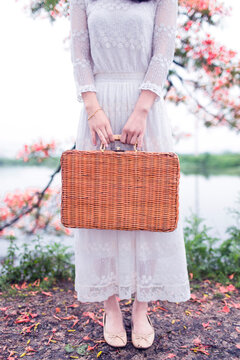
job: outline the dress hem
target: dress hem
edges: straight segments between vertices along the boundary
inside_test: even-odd
[[[190,289],[189,282],[185,283],[177,286],[183,288],[181,295],[175,295],[178,291],[171,292],[171,296],[168,292],[170,292],[162,287],[164,286],[159,286],[158,289],[154,291],[156,295],[150,294],[150,297],[145,297],[137,296],[137,293],[140,293],[140,289],[141,288],[137,287],[137,291],[135,290],[129,290],[129,286],[125,292],[125,295],[123,295],[125,289],[121,287],[122,291],[121,295],[118,289],[118,286],[113,287],[108,291],[101,292],[101,295],[97,295],[92,293],[92,296],[83,296],[79,294],[79,289],[81,289],[81,294],[85,293],[89,293],[89,288],[91,292],[91,288],[82,286],[75,286],[75,290],[77,293],[77,300],[83,303],[87,302],[91,303],[96,302],[102,302],[106,300],[110,296],[115,294],[120,300],[128,300],[133,297],[136,297],[138,301],[150,302],[151,301],[165,301],[178,303],[187,301],[191,299],[191,294]],[[172,287],[176,290],[176,286],[170,286]],[[97,292],[98,287],[93,290]],[[131,296],[129,296],[129,291],[131,292]]]

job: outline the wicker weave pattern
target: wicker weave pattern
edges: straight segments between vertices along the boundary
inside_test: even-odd
[[[78,228],[112,229],[125,230],[142,230],[167,232],[172,231],[176,228],[179,214],[179,189],[180,167],[177,154],[172,152],[160,153],[155,152],[133,151],[118,152],[110,150],[103,151],[98,150],[90,151],[68,150],[62,153],[61,160],[62,191],[61,198],[61,222],[65,227]]]

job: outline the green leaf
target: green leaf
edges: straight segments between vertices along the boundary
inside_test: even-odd
[[[65,351],[68,353],[70,353],[74,351],[74,349],[72,345],[71,344],[67,344],[65,347]]]
[[[84,344],[80,346],[76,349],[76,352],[80,355],[85,355],[86,353],[87,347],[88,349],[88,344]]]

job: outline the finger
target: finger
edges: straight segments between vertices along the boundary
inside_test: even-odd
[[[99,129],[96,130],[101,142],[106,146],[108,146],[108,144],[101,130]]]
[[[108,144],[109,144],[110,140],[109,140],[107,132],[105,127],[102,127],[101,130]]]
[[[126,139],[127,143],[127,144],[131,144],[131,141],[133,134],[131,131],[128,131],[127,134],[127,141]]]
[[[108,136],[110,140],[110,141],[114,141],[114,138],[113,133],[111,127],[112,126],[108,123],[106,126],[106,130],[108,134]]]
[[[120,139],[121,142],[124,143],[126,142],[126,130],[123,129]]]
[[[133,146],[137,141],[137,139],[140,134],[135,133],[132,137],[132,138],[130,142]]]
[[[142,134],[141,133],[138,137],[137,142],[137,147],[141,148],[143,144],[143,139],[144,135]]]
[[[93,145],[96,146],[96,135],[95,131],[91,129],[90,132],[91,130],[91,134]]]

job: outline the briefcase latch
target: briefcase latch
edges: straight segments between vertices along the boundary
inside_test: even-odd
[[[116,134],[112,136],[114,136],[115,141],[110,143],[110,148],[108,149],[117,152],[124,152],[128,150],[132,150],[132,147],[134,146],[134,149],[137,153],[137,143],[135,144],[134,145],[127,144],[116,145],[116,141],[120,141],[121,134]],[[105,149],[105,145],[102,143],[101,142],[100,149],[103,153]],[[124,146],[125,148],[125,149],[123,148]]]
[[[115,147],[114,151],[119,152],[123,152],[126,150],[122,149],[121,148],[120,146],[116,146],[116,149]]]

